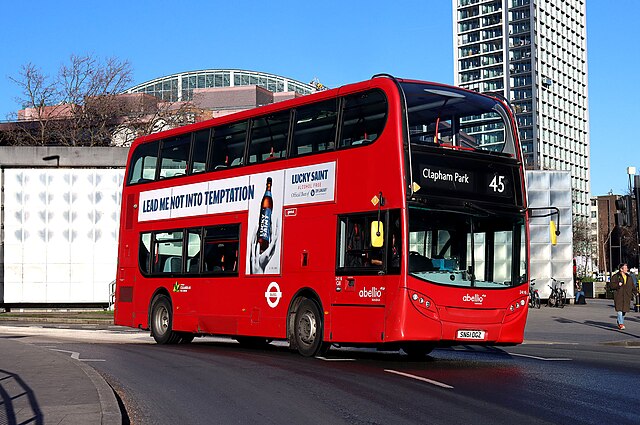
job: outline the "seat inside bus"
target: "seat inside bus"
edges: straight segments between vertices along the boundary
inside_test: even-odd
[[[164,264],[163,271],[164,272],[171,273],[175,272],[177,273],[181,272],[182,266],[182,258],[177,256],[171,256],[173,257],[168,257]]]

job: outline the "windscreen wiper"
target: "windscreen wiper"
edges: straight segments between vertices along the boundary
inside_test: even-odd
[[[485,213],[489,216],[493,216],[497,215],[497,213],[489,210],[468,201],[464,203],[465,208]]]

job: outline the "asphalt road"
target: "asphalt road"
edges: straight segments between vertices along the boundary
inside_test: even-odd
[[[445,350],[436,350],[425,361],[411,362],[402,353],[386,353],[360,349],[332,349],[326,358],[307,359],[291,352],[281,343],[261,350],[244,349],[231,340],[198,337],[191,345],[157,346],[145,333],[114,327],[98,330],[61,329],[57,327],[0,327],[0,333],[21,334],[23,341],[78,353],[114,387],[123,399],[132,424],[211,424],[248,423],[271,424],[291,423],[312,424],[445,424],[455,423],[488,424],[568,423],[575,424],[640,424],[640,406],[637,387],[640,377],[640,315],[632,313],[627,316],[627,330],[623,332],[614,329],[615,320],[610,302],[604,300],[585,306],[570,306],[563,309],[544,308],[530,312],[525,344],[501,349],[460,346]]]

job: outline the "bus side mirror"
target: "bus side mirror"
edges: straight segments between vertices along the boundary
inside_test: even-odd
[[[561,233],[557,230],[555,222],[552,220],[550,220],[550,235],[551,243],[554,247],[557,243],[557,236]]]
[[[371,224],[371,229],[370,233],[371,241],[371,246],[377,248],[381,248],[384,244],[384,238],[383,223],[380,221],[372,221]]]

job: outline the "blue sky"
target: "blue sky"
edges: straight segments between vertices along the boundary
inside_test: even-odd
[[[178,72],[212,68],[232,68],[268,72],[307,82],[316,77],[325,85],[332,87],[367,79],[377,73],[388,73],[401,77],[453,83],[453,62],[452,9],[450,0],[411,0],[394,2],[350,0],[314,2],[284,0],[260,1],[196,1],[187,3],[163,1],[119,1],[101,2],[36,0],[28,3],[6,2],[2,5],[3,24],[0,28],[0,120],[21,107],[14,99],[21,94],[8,77],[18,75],[21,66],[30,62],[52,76],[71,54],[90,54],[99,58],[114,57],[129,61],[133,69],[134,84]],[[637,18],[640,14],[640,0],[587,0],[587,12],[592,194],[623,193],[629,185],[625,167],[636,166],[640,173],[640,138],[631,125],[640,118],[640,107],[635,103],[640,94],[636,80],[640,62],[637,44]]]

